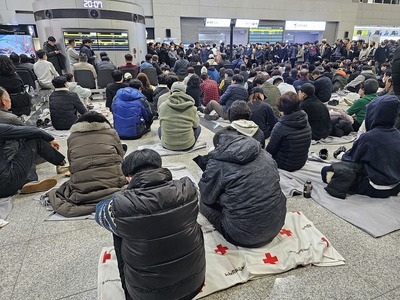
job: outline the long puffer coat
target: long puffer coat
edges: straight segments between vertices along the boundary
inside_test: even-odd
[[[70,165],[70,171],[71,175],[70,179],[58,188],[49,191],[48,195],[50,203],[55,212],[66,217],[72,217],[90,214],[95,212],[96,204],[102,200],[109,197],[114,193],[120,190],[126,183],[121,167],[124,154],[120,140],[116,132],[108,123],[91,122],[82,122],[74,124],[71,128],[71,134],[68,140],[68,158]]]
[[[205,254],[203,236],[200,226],[197,222],[198,208],[198,198],[196,188],[189,178],[185,177],[178,180],[172,180],[172,173],[167,169],[160,168],[141,172],[134,175],[126,191],[115,194],[112,200],[112,214],[115,224],[115,234],[122,238],[121,251],[126,288],[131,299],[159,300],[192,299],[202,288],[205,277]]]
[[[214,206],[220,206],[222,211],[222,226],[228,235],[239,244],[252,246],[270,242],[279,232],[284,224],[286,212],[286,199],[281,190],[279,183],[279,175],[276,164],[270,155],[265,151],[261,149],[260,143],[253,138],[249,137],[226,134],[220,136],[219,143],[216,149],[209,154],[210,159],[199,183],[201,200],[205,205]]]

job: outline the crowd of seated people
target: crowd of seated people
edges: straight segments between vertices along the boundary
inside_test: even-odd
[[[73,70],[90,69],[95,77],[97,70],[110,69],[114,81],[106,86],[106,103],[113,116],[113,124],[98,112],[87,112],[82,100],[90,96],[75,85],[72,74],[62,75],[47,58],[47,51],[39,50],[33,70],[43,88],[54,88],[49,104],[52,123],[56,130],[71,130],[67,149],[71,179],[58,188],[46,193],[50,203],[57,212],[68,217],[83,215],[96,212],[96,221],[113,234],[122,286],[127,299],[146,299],[145,290],[166,299],[191,299],[203,287],[205,267],[204,241],[196,218],[199,210],[229,242],[242,247],[259,247],[267,244],[275,238],[283,226],[286,212],[286,201],[279,184],[279,170],[294,172],[303,168],[307,161],[311,142],[329,137],[333,131],[332,116],[327,108],[333,93],[345,90],[358,93],[360,97],[352,103],[343,117],[352,125],[351,129],[364,132],[338,163],[321,169],[321,173],[330,194],[343,199],[349,192],[384,198],[400,193],[400,173],[397,167],[400,154],[399,139],[400,49],[390,40],[378,45],[338,39],[333,47],[326,41],[287,45],[283,43],[227,46],[191,43],[186,50],[182,44],[149,43],[145,60],[134,65],[131,53],[124,56],[126,64],[117,69],[104,53],[100,53],[101,63],[97,63],[90,40],[84,40],[80,53],[75,52],[73,40],[67,50]],[[22,61],[0,56],[0,79],[0,136],[0,151],[8,159],[1,163],[0,189],[2,197],[14,195],[19,190],[26,192],[43,191],[54,186],[54,181],[39,181],[34,171],[34,160],[38,154],[57,167],[66,165],[65,157],[58,152],[58,145],[50,135],[24,125],[10,113],[10,94],[22,91],[24,87],[14,66]],[[170,151],[190,151],[201,135],[201,117],[204,113],[204,123],[222,118],[230,122],[228,126],[216,132],[213,139],[214,149],[208,155],[194,159],[203,171],[198,190],[188,177],[173,181],[171,171],[161,166],[161,157],[152,150],[135,151],[126,157],[121,139],[139,139],[152,130],[157,131],[162,147]],[[166,254],[162,261],[154,260],[143,250],[155,245]],[[154,69],[159,85],[152,86],[146,69]],[[158,129],[150,128],[156,118],[160,120]],[[178,237],[181,251],[174,256]],[[47,49],[55,46],[49,37]],[[125,70],[134,70],[135,78],[129,73]],[[385,143],[392,145],[382,152]],[[59,54],[57,49],[52,49],[55,55]],[[159,276],[168,273],[174,276]]]

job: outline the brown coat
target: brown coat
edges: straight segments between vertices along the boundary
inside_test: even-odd
[[[105,123],[91,122],[81,122],[73,125],[70,130],[71,134],[68,140],[68,159],[70,163],[70,171],[71,175],[70,180],[66,182],[57,189],[53,189],[48,193],[49,199],[54,211],[66,217],[74,217],[93,213],[98,202],[109,197],[114,193],[120,190],[126,183],[121,167],[123,159],[123,151],[121,143],[117,133],[109,124]]]

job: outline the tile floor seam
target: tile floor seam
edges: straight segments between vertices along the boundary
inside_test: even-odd
[[[365,283],[370,285],[371,286],[372,286],[380,291],[381,291],[382,287],[375,284],[376,283],[371,283],[366,280],[361,274],[354,269],[353,268],[351,265],[348,265],[349,268],[362,279]],[[392,290],[383,292],[376,297],[375,298],[382,296],[385,294],[397,289],[398,287]]]
[[[47,238],[49,237],[58,235],[72,232],[82,230],[86,230],[89,228],[87,227],[84,227],[80,228],[69,230],[64,231],[55,233],[53,234],[45,235],[33,237],[28,240],[29,242],[35,240],[43,238]],[[63,222],[61,221],[54,221],[57,222]],[[69,221],[64,221],[67,222],[71,222]]]
[[[12,300],[14,295],[15,288],[17,285],[18,281],[22,268],[24,262],[27,254],[30,243],[30,241],[26,241],[25,243],[26,243],[25,251],[24,252],[22,260],[21,258],[21,263],[18,271],[17,274],[13,287],[12,292],[10,298],[10,300]]]
[[[74,296],[85,293],[96,290],[98,289],[96,288],[92,289],[91,289],[77,293],[68,295],[60,298],[54,299],[56,300],[60,300],[68,298]]]
[[[397,287],[382,294],[381,296],[385,296],[386,297],[385,295],[395,291],[399,289],[400,291],[400,286]]]

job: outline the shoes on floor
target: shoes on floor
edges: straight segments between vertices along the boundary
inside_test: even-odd
[[[353,101],[350,100],[346,98],[343,98],[343,100],[348,106],[352,106],[353,105]]]
[[[57,180],[53,178],[46,178],[48,179],[44,179],[37,182],[31,182],[27,183],[23,186],[21,190],[21,194],[28,194],[33,193],[46,191],[52,188],[57,184]]]
[[[336,106],[339,105],[339,101],[337,99],[333,99],[329,101],[328,102],[327,104],[332,106]]]
[[[64,174],[69,173],[69,166],[56,166],[56,170],[57,174]]]
[[[204,107],[200,106],[198,107],[197,108],[197,109],[199,112],[204,113]]]
[[[205,114],[204,117],[204,119],[214,121],[219,119],[219,115],[215,115]]]
[[[346,147],[342,146],[338,148],[333,154],[334,158],[337,158],[338,155],[343,152],[346,152],[347,148],[346,150]]]
[[[319,157],[324,160],[328,158],[328,150],[324,148],[325,149],[321,149],[319,152]]]

